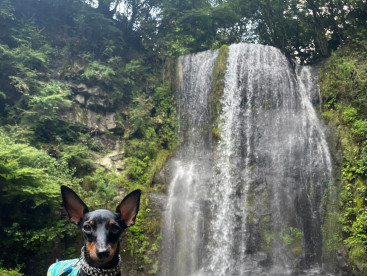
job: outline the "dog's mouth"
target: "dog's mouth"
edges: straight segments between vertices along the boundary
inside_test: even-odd
[[[111,261],[112,261],[113,256],[109,255],[111,256],[100,258],[99,257],[96,261],[95,259],[94,262],[96,266],[96,267],[103,268],[105,267],[103,266],[107,264]]]

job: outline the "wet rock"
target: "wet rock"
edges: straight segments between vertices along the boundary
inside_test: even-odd
[[[153,178],[152,184],[155,185],[159,184],[163,184],[167,185],[172,181],[174,172],[173,173],[173,168],[174,164],[172,163],[173,161],[173,159],[169,159],[159,172],[156,173]]]
[[[166,169],[164,166],[159,172],[155,174],[153,180],[152,184],[166,184],[168,183],[167,178]]]
[[[149,197],[150,199],[150,205],[153,209],[163,211],[167,204],[167,196],[162,194],[156,193],[150,193]]]

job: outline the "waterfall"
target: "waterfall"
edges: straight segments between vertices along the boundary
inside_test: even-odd
[[[178,70],[179,88],[178,99],[179,103],[180,137],[182,144],[175,157],[171,162],[172,179],[170,184],[168,201],[163,223],[164,248],[163,267],[164,275],[191,275],[201,265],[204,245],[205,217],[205,200],[207,196],[207,184],[211,182],[212,170],[211,152],[212,152],[210,129],[210,112],[208,98],[210,93],[212,74],[218,53],[218,51],[210,51],[202,53],[180,57],[178,63]]]
[[[211,91],[211,79],[218,52],[212,51],[180,57],[178,70],[180,78],[179,103],[182,146],[172,161],[172,180],[169,186],[169,197],[164,219],[164,275],[263,275],[293,275],[301,272],[305,275],[319,275],[322,270],[322,202],[324,190],[331,180],[332,171],[331,160],[322,125],[311,102],[320,99],[317,83],[317,72],[311,67],[292,66],[288,60],[278,49],[267,46],[248,44],[230,45],[224,81],[224,92],[220,102],[222,109],[219,119],[220,138],[217,143],[211,140],[209,95]]]

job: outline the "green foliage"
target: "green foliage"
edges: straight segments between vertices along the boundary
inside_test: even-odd
[[[1,98],[6,99],[6,94],[5,93],[0,91],[0,97],[3,97]]]
[[[358,42],[346,45],[331,56],[321,74],[321,90],[323,97],[323,116],[337,131],[340,138],[342,152],[343,156],[342,165],[341,185],[340,190],[341,209],[340,214],[335,216],[342,223],[342,237],[347,248],[352,266],[356,273],[363,275],[367,270],[366,254],[367,248],[367,230],[366,213],[367,203],[366,199],[367,181],[367,159],[366,155],[367,125],[366,101],[367,93],[367,69],[366,65],[367,57],[367,48],[363,47],[364,44]]]
[[[88,146],[84,144],[80,143],[79,144],[65,145],[61,146],[60,153],[60,162],[67,163],[71,170],[75,170],[79,175],[82,173],[84,174],[93,170],[94,168],[94,163],[91,157]]]
[[[282,239],[285,244],[291,251],[294,256],[300,256],[303,252],[303,234],[301,230],[297,228],[291,227],[287,228],[289,229],[283,229],[280,234],[281,239]]]
[[[133,136],[142,138],[146,135],[150,135],[149,128],[152,124],[151,115],[153,107],[152,99],[150,97],[146,97],[144,94],[139,96],[133,100],[134,104],[128,112],[129,119],[127,120],[128,126],[125,128],[129,130],[125,134],[126,137],[130,137]]]
[[[177,140],[177,127],[178,121],[177,121],[175,101],[174,95],[171,88],[172,84],[172,80],[166,81],[155,89],[153,100],[154,107],[153,120],[158,138],[161,144],[162,148],[167,150],[172,151],[176,148]]]
[[[126,173],[126,175],[130,180],[135,181],[140,181],[144,184],[147,180],[146,169],[149,164],[149,158],[148,156],[142,160],[138,158],[134,157],[129,157],[125,159]]]
[[[349,247],[349,253],[351,261],[353,262],[354,268],[355,269],[361,273],[365,273],[363,272],[366,271],[367,267],[366,263],[367,253],[366,246],[361,244],[354,244],[350,246]],[[364,274],[359,274],[362,275]]]
[[[83,78],[87,80],[92,81],[90,80],[105,82],[103,83],[109,84],[111,81],[111,77],[115,75],[115,74],[114,70],[110,67],[103,64],[97,61],[94,61],[89,64],[81,76]]]
[[[1,69],[0,78],[7,80],[5,88],[13,88],[17,92],[21,94],[27,95],[31,94],[38,89],[38,83],[37,77],[41,77],[41,73],[39,70],[45,69],[47,57],[43,52],[33,49],[27,45],[22,45],[16,48],[12,49],[5,45],[0,45],[0,53]]]
[[[0,18],[2,18],[4,20],[13,20],[14,18],[14,13],[13,15],[14,9],[12,5],[11,6],[10,0],[5,0],[0,3]]]
[[[152,97],[142,94],[133,100],[124,128],[128,130],[124,134],[127,140],[126,155],[124,162],[126,169],[124,175],[127,182],[137,183],[145,185],[150,185],[155,173],[159,171],[170,154],[175,148],[177,141],[176,125],[177,127],[176,110],[174,103],[174,99],[170,89],[170,83],[167,81],[160,86],[156,88]]]
[[[118,179],[116,175],[108,172],[102,167],[96,169],[96,170],[92,175],[88,175],[84,177],[83,181],[83,185],[87,187],[86,204],[92,208],[98,208],[109,209],[114,210],[119,202],[115,199],[116,195],[116,191],[118,183]]]
[[[0,269],[0,275],[5,276],[22,276],[25,274],[20,273],[19,270],[9,270],[1,268]]]
[[[40,90],[32,95],[28,95],[28,109],[24,111],[22,119],[28,122],[33,122],[37,117],[38,123],[43,123],[49,120],[54,120],[58,117],[60,113],[59,109],[65,104],[70,103],[67,97],[71,93],[70,89],[64,84],[59,81],[51,80],[48,82],[38,82],[38,89]]]
[[[14,267],[24,264],[28,265],[36,263],[51,249],[56,237],[62,236],[63,228],[65,223],[54,219],[59,210],[59,188],[61,184],[67,183],[71,183],[70,171],[61,163],[59,163],[42,151],[23,143],[15,143],[9,136],[4,129],[0,129],[0,187],[1,191],[0,198],[2,212],[0,216],[1,232],[1,238],[0,243],[3,250],[0,257],[8,267]],[[23,254],[29,254],[34,257],[30,259],[22,258],[15,248],[23,248]]]
[[[351,231],[353,234],[352,236],[347,238],[345,241],[348,245],[358,244],[362,245],[367,246],[367,213],[363,212],[358,216],[352,226]]]

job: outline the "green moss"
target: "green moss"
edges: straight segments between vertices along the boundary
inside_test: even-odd
[[[213,73],[212,90],[209,98],[210,108],[210,113],[212,130],[214,141],[220,141],[220,128],[218,127],[219,123],[219,117],[221,113],[222,109],[220,99],[222,98],[224,90],[224,79],[229,51],[228,45],[223,45],[219,50],[219,52],[216,64]]]
[[[303,234],[301,230],[297,228],[293,227],[289,227],[288,229],[283,229],[280,234],[280,236],[287,248],[289,248],[293,255],[297,257],[298,256],[300,256],[303,252]]]
[[[256,196],[254,192],[252,192],[248,194],[247,197],[247,205],[250,206],[254,206],[255,204]]]
[[[156,275],[158,271],[159,267],[159,263],[160,262],[156,261],[152,264],[152,269],[148,271],[148,274],[152,275]]]
[[[295,256],[301,256],[303,252],[303,246],[295,246],[297,247],[293,247],[291,250],[292,254]]]
[[[250,224],[254,224],[255,222],[255,216],[253,212],[249,211],[248,215],[247,216],[247,223]]]
[[[330,181],[327,188],[324,192],[323,203],[323,213],[324,215],[322,227],[323,245],[324,259],[326,260],[335,261],[337,257],[338,251],[342,248],[343,244],[342,234],[340,225],[341,213],[340,209],[338,196],[340,188],[332,181]]]
[[[264,109],[266,110],[270,110],[272,105],[272,103],[271,99],[265,99],[264,102]]]
[[[269,211],[270,207],[270,199],[269,192],[267,188],[266,187],[262,193],[263,205],[263,212],[268,215],[266,215],[262,216],[261,219],[260,223],[261,227],[260,226],[261,232],[261,240],[260,249],[270,257],[273,247],[274,236],[274,232],[271,226],[271,216]]]
[[[269,226],[270,219],[269,216],[265,216],[263,219],[263,225],[261,235],[261,241],[260,250],[268,255],[270,255],[272,251],[273,247],[274,235],[273,231],[271,231],[269,227],[265,227],[266,225]]]
[[[265,189],[263,193],[263,200],[265,205],[268,206],[270,202],[269,199],[269,193],[268,189]]]
[[[150,183],[152,182],[154,175],[160,171],[166,162],[169,157],[171,156],[173,151],[166,150],[162,150],[157,153],[156,157],[149,168],[147,174],[148,175],[147,182]]]
[[[212,134],[213,140],[217,141],[221,140],[220,139],[221,128],[214,126],[212,128]]]

